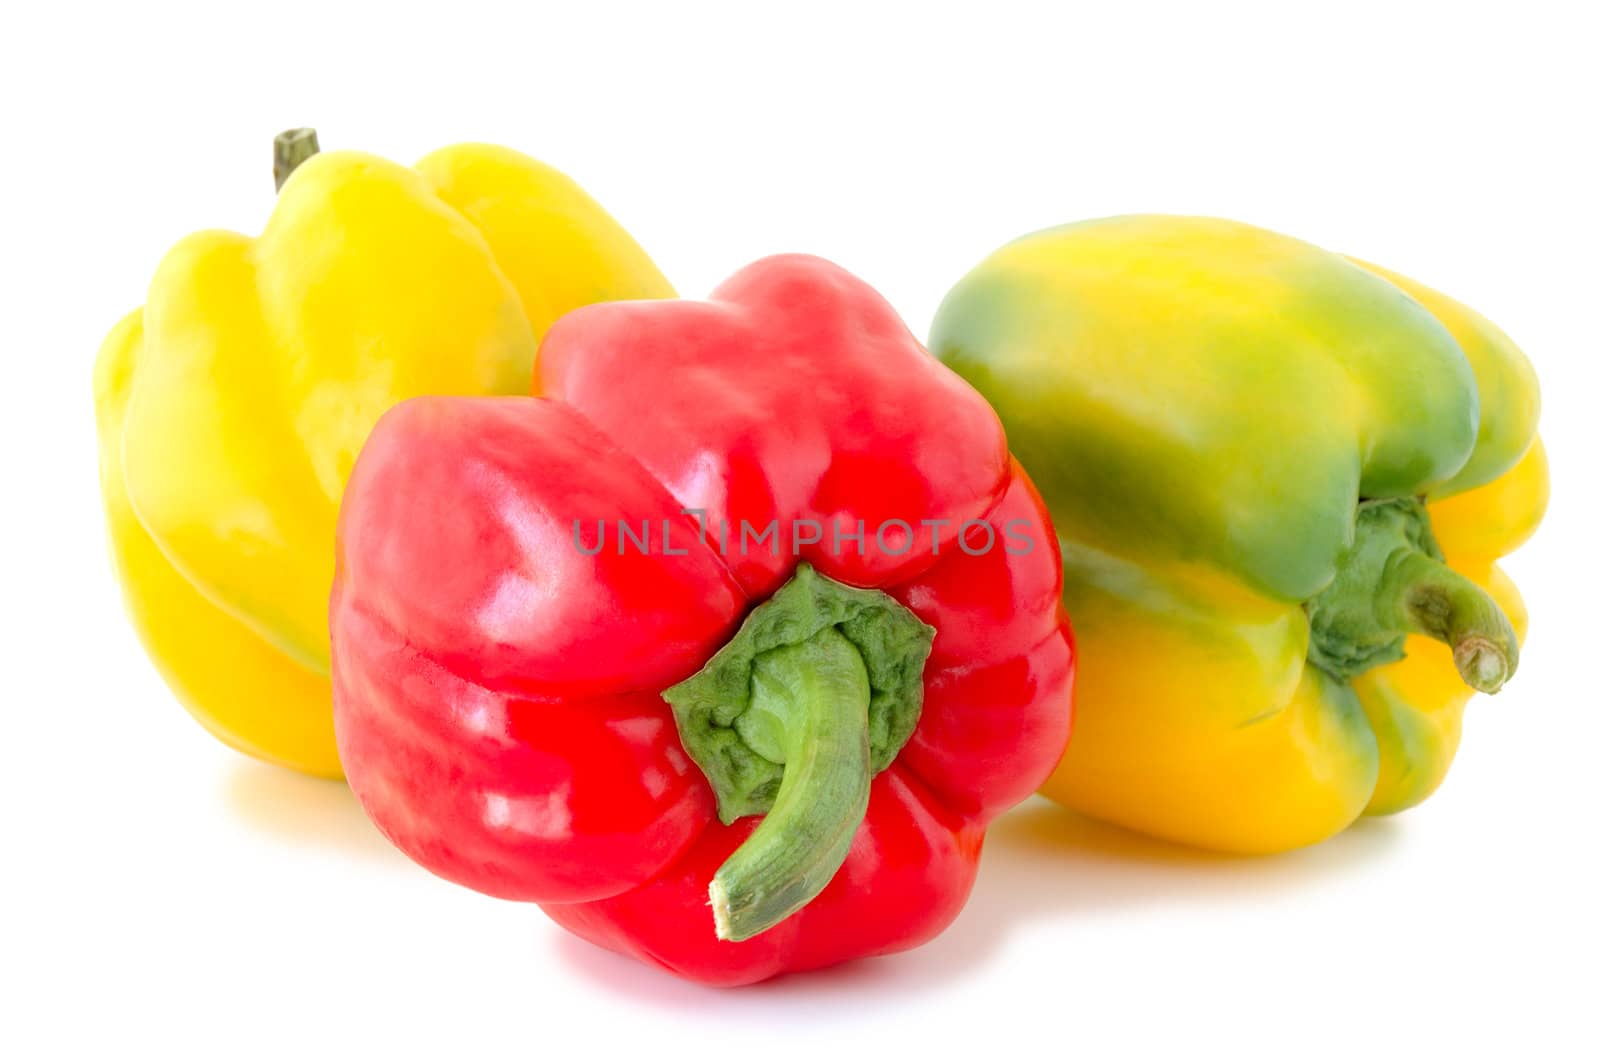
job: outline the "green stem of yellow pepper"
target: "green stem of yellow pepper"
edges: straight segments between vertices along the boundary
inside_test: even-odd
[[[1395,559],[1381,593],[1387,596],[1392,617],[1408,631],[1437,639],[1452,648],[1455,665],[1463,680],[1478,691],[1496,693],[1515,671],[1519,654],[1516,638],[1504,613],[1482,589],[1426,553],[1410,552]]]
[[[1508,620],[1488,593],[1446,566],[1420,499],[1386,499],[1360,503],[1353,542],[1342,559],[1334,581],[1306,606],[1311,626],[1310,661],[1341,680],[1348,680],[1374,666],[1403,657],[1406,632],[1424,635],[1450,645],[1458,672],[1471,687],[1489,694],[1499,690],[1516,670],[1519,646]]]
[[[276,189],[280,191],[292,172],[320,150],[316,131],[311,128],[296,128],[282,132],[273,139],[273,170]]]

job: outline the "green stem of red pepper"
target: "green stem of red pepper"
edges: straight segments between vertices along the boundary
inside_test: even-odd
[[[1388,499],[1363,502],[1358,509],[1354,542],[1343,559],[1333,583],[1307,605],[1311,626],[1310,661],[1344,681],[1376,665],[1401,658],[1406,633],[1422,634],[1451,646],[1457,670],[1468,685],[1487,693],[1497,692],[1516,670],[1519,655],[1516,636],[1502,610],[1483,589],[1448,567],[1433,536],[1424,505],[1417,499]]]
[[[885,593],[841,585],[804,565],[773,597],[753,610],[734,637],[695,675],[662,693],[674,710],[683,744],[707,777],[717,797],[719,817],[727,824],[744,815],[766,813],[765,819],[716,873],[709,890],[718,937],[739,942],[769,929],[816,897],[841,866],[866,811],[872,776],[892,762],[916,726],[922,703],[922,669],[932,645],[933,630]]]
[[[826,886],[843,862],[867,809],[871,778],[868,733],[869,682],[860,654],[836,629],[826,627],[805,643],[769,650],[754,660],[750,706],[737,722],[740,735],[761,755],[784,766],[784,775],[770,812],[748,839],[717,872],[709,888],[717,937],[737,942],[769,928],[802,907]]]

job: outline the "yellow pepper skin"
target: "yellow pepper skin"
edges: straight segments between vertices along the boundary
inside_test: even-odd
[[[1065,556],[1064,594],[1080,650],[1074,740],[1043,793],[1071,808],[1143,832],[1203,848],[1242,853],[1274,853],[1325,840],[1361,816],[1392,813],[1422,802],[1440,785],[1458,746],[1463,709],[1475,686],[1493,692],[1514,671],[1526,619],[1518,593],[1494,562],[1532,534],[1548,499],[1547,464],[1536,434],[1539,389],[1528,361],[1502,332],[1472,310],[1410,280],[1262,229],[1214,219],[1135,215],[1050,229],[1007,245],[964,278],[940,306],[929,347],[989,397],[1052,512]]]
[[[144,307],[116,324],[99,351],[94,377],[101,483],[113,558],[128,612],[150,656],[182,704],[215,736],[249,755],[318,776],[340,777],[332,727],[326,612],[333,575],[335,517],[352,463],[379,415],[404,398],[426,394],[527,394],[537,341],[555,318],[580,305],[604,300],[672,297],[674,291],[639,246],[571,180],[548,166],[505,148],[470,143],[441,149],[409,168],[364,153],[297,149],[287,133],[276,146],[286,179],[266,228],[257,239],[222,231],[198,232],[177,243],[157,268]]]

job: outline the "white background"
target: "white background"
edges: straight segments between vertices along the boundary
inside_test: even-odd
[[[377,5],[359,13],[331,3],[37,5],[1,16],[3,251],[5,655],[0,1059],[33,1060],[775,1060],[827,1052],[849,1059],[1433,1059],[1597,1059],[1596,696],[1597,212],[1595,32],[1572,5],[1367,5],[1124,4],[889,8],[809,2],[705,8],[661,2],[633,12],[592,5]],[[568,170],[626,224],[688,296],[763,254],[798,249],[831,257],[879,287],[921,334],[943,292],[986,252],[1022,232],[1077,218],[1144,209],[1231,215],[1393,266],[1483,309],[1521,343],[1541,370],[1556,496],[1542,533],[1510,563],[1534,617],[1522,671],[1503,696],[1475,701],[1453,776],[1424,808],[1283,858],[1239,861],[1186,852],[1077,822],[1040,803],[998,824],[969,910],[946,936],[918,952],[736,992],[707,992],[569,939],[532,908],[495,902],[433,879],[387,848],[344,790],[250,763],[213,742],[174,705],[121,617],[99,523],[89,370],[103,330],[137,303],[164,248],[195,227],[258,229],[273,204],[267,142],[281,127],[318,125],[325,147],[359,147],[403,160],[461,138],[506,142]]]

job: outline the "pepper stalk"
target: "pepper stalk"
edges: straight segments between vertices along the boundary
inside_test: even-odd
[[[915,728],[923,704],[922,674],[935,631],[884,592],[850,587],[823,576],[804,563],[781,589],[751,612],[732,639],[692,677],[662,692],[674,711],[683,745],[705,774],[717,798],[719,818],[726,824],[746,815],[767,814],[760,825],[717,871],[708,890],[716,932],[722,940],[743,941],[771,928],[815,898],[842,865],[867,809],[872,777],[892,762]]]
[[[1309,660],[1340,680],[1348,680],[1374,666],[1402,658],[1406,633],[1426,635],[1450,647],[1457,670],[1467,684],[1484,693],[1496,693],[1517,669],[1519,651],[1516,636],[1503,611],[1483,589],[1449,568],[1432,533],[1426,510],[1419,499],[1402,498],[1364,501],[1358,507],[1353,545],[1345,553],[1333,582],[1307,605],[1312,635]]]

